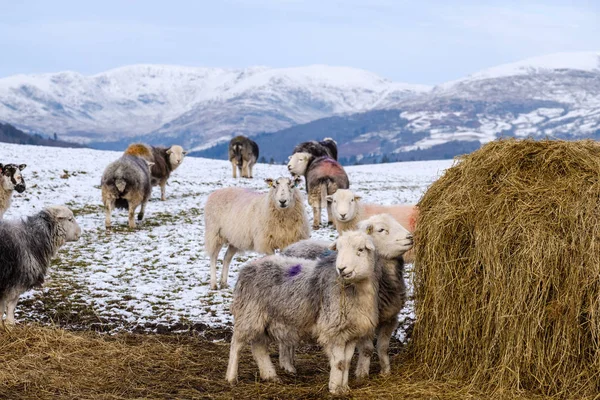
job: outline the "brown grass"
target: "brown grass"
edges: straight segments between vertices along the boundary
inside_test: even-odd
[[[259,383],[257,368],[247,349],[242,355],[239,384],[231,388],[224,379],[229,349],[228,342],[214,343],[201,338],[188,335],[154,335],[122,334],[111,336],[88,332],[70,332],[59,329],[33,326],[17,327],[11,334],[0,334],[0,398],[13,399],[191,399],[203,398],[234,399],[317,399],[330,397],[327,389],[328,375],[328,362],[319,349],[311,347],[300,348],[297,359],[298,376],[281,374],[284,384]],[[461,386],[460,382],[432,380],[429,371],[416,365],[405,353],[392,358],[393,374],[389,379],[373,376],[368,382],[359,384],[351,380],[351,398],[404,399],[534,399],[541,398],[517,392],[499,392],[488,394]],[[397,353],[400,347],[397,343],[392,349]],[[376,373],[378,367],[374,365],[371,372]]]
[[[492,142],[472,154],[465,156],[432,185],[419,203],[420,215],[415,234],[417,261],[415,273],[415,296],[417,320],[414,330],[414,348],[417,359],[428,366],[436,378],[445,377],[464,380],[487,391],[510,391],[527,390],[546,395],[581,397],[598,394],[600,386],[600,145],[593,141],[539,141],[510,139]]]

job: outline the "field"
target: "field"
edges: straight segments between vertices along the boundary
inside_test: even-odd
[[[0,144],[0,160],[25,164],[26,193],[14,195],[13,204],[4,217],[8,219],[31,214],[50,204],[65,204],[71,207],[84,231],[81,241],[66,245],[53,263],[43,288],[30,291],[23,296],[17,308],[18,327],[13,334],[0,336],[0,364],[6,366],[0,374],[0,396],[10,394],[9,398],[110,398],[275,397],[318,398],[327,394],[328,363],[317,348],[309,346],[300,349],[298,377],[284,376],[285,385],[258,384],[256,367],[248,352],[244,353],[239,386],[231,391],[223,380],[232,321],[229,312],[231,290],[209,291],[208,259],[203,250],[203,207],[208,194],[221,187],[236,186],[265,190],[264,178],[286,175],[285,166],[257,164],[254,180],[231,179],[230,163],[189,157],[174,174],[167,189],[167,202],[158,201],[159,189],[155,188],[143,222],[134,230],[127,229],[125,211],[114,212],[112,231],[105,231],[99,184],[103,168],[120,153],[78,149],[68,149]],[[360,193],[365,201],[387,204],[416,202],[427,188],[452,162],[438,161],[347,167],[352,189]],[[451,383],[429,383],[413,376],[395,360],[393,364],[403,380],[401,391],[424,399],[435,393],[453,393],[458,398],[474,395]],[[401,322],[392,351],[400,354],[414,318],[412,300],[401,314]],[[358,386],[357,397],[389,396],[390,382],[379,378]],[[245,262],[259,255],[249,252],[233,260],[228,283],[233,286],[239,269]],[[329,227],[312,233],[313,238],[333,239],[336,233]],[[408,265],[406,277],[410,288],[412,266]],[[373,373],[379,369],[374,361]]]

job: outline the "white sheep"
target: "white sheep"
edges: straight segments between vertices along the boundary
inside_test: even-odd
[[[222,246],[229,243],[223,262],[223,269],[220,282],[221,287],[227,287],[227,281],[229,266],[234,255],[239,251],[254,251],[266,254],[273,254],[276,249],[280,249],[310,236],[310,227],[300,192],[298,188],[299,179],[291,179],[282,177],[275,180],[271,179],[265,180],[270,188],[269,193],[259,193],[240,188],[226,188],[217,190],[209,195],[204,209],[205,223],[205,248],[210,257],[211,279],[211,289],[217,289],[216,278],[217,259]]]
[[[382,272],[382,276],[379,285],[379,323],[377,327],[377,349],[381,367],[381,373],[385,375],[390,373],[390,365],[388,352],[390,339],[398,324],[398,316],[404,305],[406,298],[406,288],[403,276],[404,270],[403,256],[412,246],[413,242],[411,234],[389,214],[379,214],[359,223],[358,228],[371,236],[376,249],[379,253]],[[314,240],[304,240],[287,247],[280,253],[282,256],[315,259],[327,257],[331,255],[327,242]],[[357,345],[359,357],[356,370],[356,376],[360,379],[368,376],[369,371],[370,357],[373,351],[372,337],[363,337]],[[286,344],[280,347],[280,364],[287,372],[296,373],[293,364],[294,348]]]
[[[336,229],[339,233],[348,230],[355,230],[359,222],[368,218],[371,216],[384,213],[392,215],[399,223],[411,232],[414,232],[416,220],[419,212],[415,204],[382,206],[374,204],[362,203],[360,197],[348,189],[338,189],[334,194],[327,196],[327,200],[331,207],[332,218]],[[414,263],[414,251],[410,251],[404,256],[404,260],[408,263]]]
[[[0,220],[2,219],[5,212],[10,206],[13,192],[16,191],[20,193],[24,192],[26,188],[25,182],[21,173],[21,172],[26,166],[26,164],[0,164]]]
[[[378,322],[378,284],[381,272],[378,268],[378,257],[371,238],[363,232],[345,232],[330,248],[337,251],[336,255],[324,258],[318,261],[294,258],[287,258],[276,255],[253,261],[242,268],[234,290],[234,296],[231,308],[234,319],[234,329],[226,378],[231,384],[237,381],[239,357],[243,345],[249,343],[259,369],[261,378],[265,380],[279,381],[268,353],[268,344],[271,340],[292,348],[302,339],[312,338],[322,345],[330,361],[329,390],[336,395],[348,391],[348,377],[350,362],[358,340],[366,336],[370,338]]]

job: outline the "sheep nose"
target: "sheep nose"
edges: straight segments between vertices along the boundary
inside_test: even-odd
[[[287,200],[279,200],[279,202],[282,206],[286,204]]]
[[[347,214],[343,213],[345,214],[342,214],[340,213],[341,218],[344,219],[345,219],[345,218]]]
[[[341,274],[339,275],[343,274],[343,273],[346,268],[345,266],[339,266],[338,268],[337,266],[338,272],[338,274]]]
[[[292,166],[291,168],[291,165],[288,164],[287,166],[288,170],[291,170]]]

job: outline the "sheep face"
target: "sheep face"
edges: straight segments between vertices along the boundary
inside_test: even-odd
[[[327,196],[327,201],[331,204],[331,208],[334,218],[339,221],[350,221],[355,217],[358,211],[358,201],[361,197],[354,194],[351,190],[345,189],[339,189],[332,195]]]
[[[172,168],[173,169],[177,168],[182,162],[184,157],[187,153],[188,152],[184,151],[182,147],[178,145],[172,145],[166,152],[169,156],[169,162]]]
[[[370,235],[376,247],[381,255],[387,259],[391,259],[399,257],[412,248],[413,244],[413,237],[411,233],[398,222],[390,214],[378,214],[358,223],[358,229]]]
[[[15,190],[19,193],[25,192],[26,187],[25,182],[21,173],[21,172],[26,166],[26,164],[22,164],[18,165],[14,164],[8,164],[4,165],[0,164],[0,171],[1,176],[2,188],[7,191]]]
[[[294,206],[295,202],[294,190],[296,190],[300,180],[299,178],[292,179],[281,177],[275,180],[270,178],[265,180],[270,188],[269,195],[271,201],[276,208],[283,209]]]
[[[61,227],[61,230],[64,234],[64,240],[67,242],[77,241],[80,238],[82,231],[80,227],[76,221],[72,212],[70,209],[64,206],[49,206],[46,210],[57,220]]]
[[[364,232],[360,231],[348,231],[343,233],[336,241],[328,247],[332,250],[337,250],[336,267],[340,279],[346,283],[352,283],[359,282],[372,276],[374,272],[375,254],[374,255],[375,247],[371,237]]]
[[[290,158],[287,167],[291,174],[295,176],[300,176],[305,174],[307,168],[310,161],[313,156],[311,154],[304,152],[300,152],[298,153],[294,153]]]

